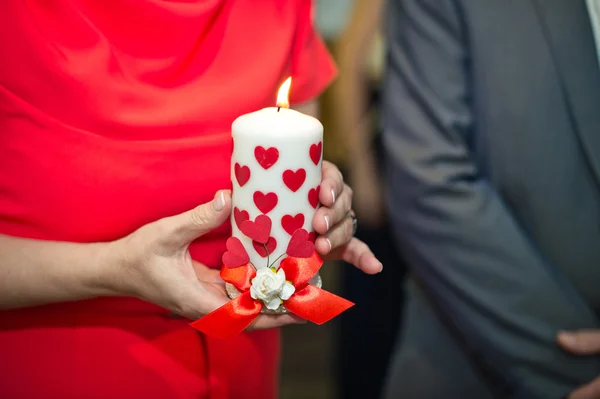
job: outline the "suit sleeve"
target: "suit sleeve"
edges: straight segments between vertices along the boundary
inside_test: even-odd
[[[393,0],[389,3],[387,26],[388,57],[384,97],[383,124],[389,182],[391,216],[400,242],[412,267],[437,309],[441,311],[478,366],[490,376],[494,385],[515,398],[558,398],[599,375],[600,363],[597,357],[577,357],[566,354],[555,345],[555,334],[562,329],[599,328],[599,323],[593,312],[555,266],[547,262],[519,226],[506,204],[486,179],[481,176],[468,148],[469,137],[477,132],[470,103],[469,56],[462,15],[453,0]]]

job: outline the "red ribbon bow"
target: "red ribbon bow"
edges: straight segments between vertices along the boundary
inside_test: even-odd
[[[286,280],[291,282],[295,288],[294,294],[287,300],[283,301],[284,308],[300,317],[319,325],[328,321],[354,305],[352,302],[331,293],[309,284],[310,280],[317,274],[323,262],[317,253],[313,252],[309,258],[302,258],[289,256],[281,262],[280,267],[285,272]],[[242,294],[216,310],[189,325],[208,335],[222,339],[232,337],[243,331],[260,313],[264,305],[261,301],[253,299],[250,293],[251,281],[256,275],[256,270],[249,263],[242,266],[233,268],[223,266],[220,274],[224,281],[231,283]]]

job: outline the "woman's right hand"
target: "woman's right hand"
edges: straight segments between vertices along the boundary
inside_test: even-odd
[[[158,305],[184,317],[195,320],[225,304],[229,299],[226,293],[224,281],[220,277],[218,269],[212,269],[192,260],[188,248],[193,241],[223,224],[229,217],[231,210],[231,199],[229,191],[219,191],[213,201],[199,206],[182,214],[162,219],[144,226],[123,239],[111,243],[112,250],[117,251],[120,260],[115,272],[108,277],[108,285],[116,295],[132,296]],[[304,322],[291,314],[282,315],[259,315],[249,329],[260,329],[278,327],[283,325]]]

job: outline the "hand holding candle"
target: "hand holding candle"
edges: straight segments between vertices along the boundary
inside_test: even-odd
[[[192,324],[197,329],[211,335],[226,338],[242,331],[265,309],[290,312],[318,324],[324,323],[350,307],[352,303],[319,288],[318,272],[323,262],[315,250],[315,234],[312,229],[314,216],[318,209],[322,169],[323,127],[317,119],[287,108],[287,93],[291,82],[289,78],[279,91],[277,107],[266,108],[237,118],[231,127],[234,144],[231,173],[233,188],[232,237],[228,240],[221,276],[235,292],[227,291],[234,300]]]

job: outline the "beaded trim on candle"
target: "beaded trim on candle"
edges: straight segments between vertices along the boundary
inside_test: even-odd
[[[230,299],[234,299],[241,294],[231,283],[225,283],[227,293]],[[282,304],[278,309],[270,310],[263,306],[261,313],[266,314],[284,314],[289,312]],[[318,274],[311,280],[311,284],[318,288],[322,288],[322,280],[319,274]]]

